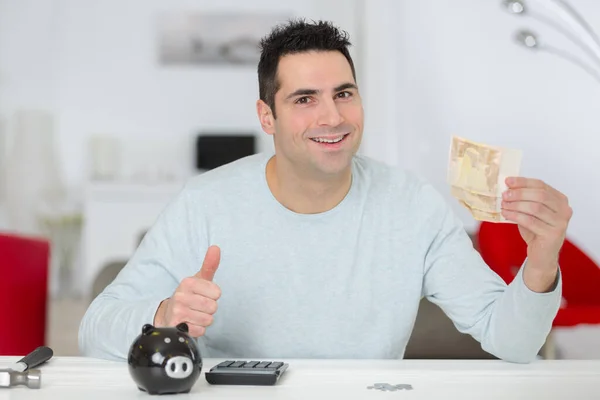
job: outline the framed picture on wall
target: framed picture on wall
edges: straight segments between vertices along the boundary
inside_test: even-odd
[[[260,56],[259,41],[274,26],[290,19],[292,14],[278,14],[233,12],[221,13],[180,11],[182,12],[166,12],[158,17],[158,41],[159,63],[164,66],[198,65],[257,65]]]

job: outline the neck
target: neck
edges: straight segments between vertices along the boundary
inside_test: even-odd
[[[352,179],[351,168],[341,174],[325,177],[315,178],[297,171],[274,156],[267,162],[266,173],[268,186],[276,199],[284,206],[294,212],[302,214],[315,214],[325,212],[332,209],[340,203],[348,193],[350,188]]]

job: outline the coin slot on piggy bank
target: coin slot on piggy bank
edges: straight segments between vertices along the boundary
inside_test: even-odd
[[[166,394],[189,393],[199,377],[202,369],[202,359],[196,343],[188,334],[188,326],[183,322],[174,327],[163,327],[159,328],[149,324],[143,325],[141,333],[131,345],[128,356],[129,372],[140,390],[153,394]]]

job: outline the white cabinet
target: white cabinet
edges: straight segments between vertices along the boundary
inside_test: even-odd
[[[91,183],[85,188],[84,213],[84,221],[82,237],[82,260],[80,268],[76,268],[77,294],[89,298],[91,294],[92,283],[105,264],[114,261],[127,261],[137,247],[140,237],[147,229],[153,225],[156,219],[166,206],[179,192],[183,188],[184,182],[174,182],[172,183],[146,184],[114,183]]]

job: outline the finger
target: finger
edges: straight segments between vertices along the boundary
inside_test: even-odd
[[[193,338],[197,338],[202,336],[205,335],[206,331],[206,327],[192,324],[186,321],[187,322],[189,331],[188,332],[189,336]]]
[[[523,177],[508,177],[505,181],[506,185],[511,189],[524,188],[539,189],[543,189],[568,202],[567,196],[561,192],[541,180]]]
[[[529,178],[523,177],[508,177],[505,181],[506,185],[511,189],[518,188],[528,188],[541,189],[545,189],[547,185],[542,181],[538,179]]]
[[[554,212],[559,212],[560,208],[558,199],[553,194],[546,190],[541,189],[519,188],[514,189],[509,189],[503,193],[503,200],[510,202],[514,202],[523,201],[539,203],[544,205]]]
[[[220,262],[220,248],[217,246],[210,246],[207,251],[200,271],[195,275],[200,278],[208,281],[212,281],[217,270]]]
[[[199,326],[208,326],[212,324],[213,320],[213,315],[203,312],[196,311],[192,309],[187,305],[185,301],[179,301],[172,306],[171,317],[169,323],[170,326],[174,326],[178,323],[183,322]]]
[[[212,282],[207,280],[196,279],[195,284],[192,289],[192,292],[197,295],[206,297],[213,300],[218,300],[221,295],[221,291],[219,286]]]
[[[528,215],[538,219],[550,226],[556,226],[559,218],[558,214],[541,203],[528,201],[503,202],[501,204],[502,209]]]
[[[213,282],[193,276],[195,277],[190,277],[184,278],[173,297],[179,302],[186,304],[190,302],[187,298],[191,295],[198,295],[206,297],[213,300],[218,300],[221,295],[221,290],[219,286]]]
[[[508,210],[503,209],[501,212],[505,219],[514,222],[523,227],[533,232],[534,234],[543,236],[551,226],[540,220],[534,216],[527,214],[521,213],[516,211]]]
[[[563,204],[568,205],[568,200],[567,196],[558,190],[551,186],[547,184],[546,185],[546,189],[549,193],[553,194],[555,198],[557,198],[560,203]]]
[[[200,296],[196,295],[194,296],[190,296],[187,301],[186,305],[192,310],[209,314],[215,314],[218,308],[217,301],[208,297]]]
[[[213,315],[205,313],[193,311],[190,310],[188,316],[184,318],[186,323],[194,325],[198,327],[207,327],[213,324],[214,319]]]

